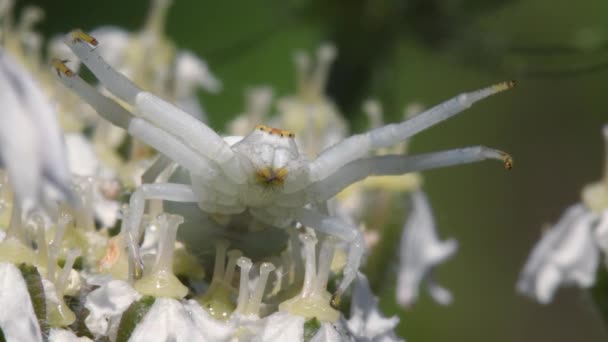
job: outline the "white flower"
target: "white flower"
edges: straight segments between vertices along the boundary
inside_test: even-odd
[[[0,124],[0,162],[7,171],[9,179],[12,185],[21,208],[26,213],[40,205],[47,205],[51,198],[60,198],[74,200],[70,185],[70,177],[62,137],[53,108],[35,80],[30,75],[27,70],[9,56],[4,49],[0,47],[0,98],[3,108]]]
[[[383,316],[378,307],[378,300],[371,291],[367,278],[363,274],[359,272],[354,286],[351,307],[351,316],[347,323],[349,330],[358,340],[378,342],[377,341],[391,342],[404,341],[396,336],[394,330],[399,322],[399,318],[395,316],[388,318]]]
[[[50,342],[87,342],[92,341],[89,337],[79,337],[69,330],[59,329],[54,328],[50,330],[48,340]]]
[[[42,341],[42,337],[39,325],[32,304],[28,289],[20,271],[17,267],[9,263],[0,263],[0,301],[2,308],[0,311],[0,327],[7,341]]]
[[[517,286],[518,291],[534,298],[544,304],[550,302],[557,288],[562,285],[569,285],[573,284],[583,288],[590,287],[595,281],[595,275],[599,261],[599,251],[595,243],[592,230],[599,215],[589,211],[583,204],[577,204],[567,209],[558,222],[549,230],[545,233],[531,254],[520,276]]]
[[[304,330],[305,317],[291,314],[287,312],[278,312],[271,315],[265,319],[265,324],[260,335],[260,341],[269,342],[296,341],[302,341]]]
[[[94,334],[103,336],[106,335],[115,336],[122,313],[128,308],[131,303],[140,299],[141,295],[130,286],[127,282],[120,280],[111,280],[88,294],[85,303],[85,308],[89,309],[89,314],[85,320],[86,327]]]
[[[544,233],[541,239],[534,248],[518,280],[517,289],[520,293],[531,296],[541,303],[546,304],[551,301],[558,287],[562,286],[573,285],[583,288],[589,288],[594,284],[601,250],[608,254],[608,156],[607,154],[603,180],[586,185],[583,189],[581,202],[569,207],[554,226]],[[602,131],[608,153],[608,124]]]
[[[608,266],[608,209],[601,214],[597,227],[595,231],[595,236],[598,246],[603,252],[606,258],[604,263],[607,268]]]
[[[403,230],[400,245],[400,256],[397,286],[397,300],[401,306],[411,306],[418,298],[420,282],[427,280],[429,293],[438,303],[445,305],[451,303],[452,297],[448,291],[435,283],[431,275],[432,269],[436,266],[446,261],[454,255],[458,247],[457,240],[451,239],[441,242],[438,237],[430,206],[426,195],[421,191],[412,192],[412,206]]]
[[[99,159],[92,144],[83,134],[77,133],[70,133],[65,135],[66,147],[67,147],[69,168],[72,174],[79,177],[78,185],[82,191],[81,191],[83,205],[92,211],[103,227],[110,227],[114,226],[119,216],[120,203],[116,199],[120,186],[114,171],[102,165]]]
[[[158,298],[142,320],[137,326],[130,337],[128,341],[137,342],[157,342],[173,341],[178,342],[201,341],[216,341],[211,339],[206,338],[204,327],[197,325],[204,319],[193,319],[192,311],[188,311],[182,303],[174,299],[166,298]]]

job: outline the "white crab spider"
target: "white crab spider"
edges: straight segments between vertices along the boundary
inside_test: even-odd
[[[127,223],[131,238],[137,236],[146,200],[159,199],[168,201],[197,203],[200,209],[208,213],[235,214],[246,212],[261,222],[278,227],[285,227],[298,223],[324,233],[336,236],[350,244],[348,261],[344,271],[344,277],[335,294],[339,298],[355,277],[364,250],[360,231],[339,219],[327,215],[321,211],[327,201],[348,185],[372,175],[394,175],[491,159],[502,160],[509,169],[512,161],[509,155],[498,150],[477,146],[413,156],[396,155],[368,156],[373,150],[397,144],[421,131],[453,116],[480,100],[512,87],[514,82],[506,82],[469,93],[463,93],[404,122],[388,125],[360,134],[354,135],[322,151],[316,159],[310,161],[299,152],[292,133],[282,130],[261,125],[245,137],[223,138],[206,125],[175,106],[148,92],[142,90],[107,64],[94,50],[97,41],[82,31],[74,31],[65,42],[107,89],[131,108],[132,112],[92,87],[71,71],[61,61],[55,60],[54,65],[62,82],[81,96],[103,117],[153,147],[188,171],[190,175],[190,184],[164,183],[144,184],[135,191],[130,199],[130,212]],[[137,257],[137,244],[131,243],[131,253]],[[167,163],[161,157],[159,164]]]

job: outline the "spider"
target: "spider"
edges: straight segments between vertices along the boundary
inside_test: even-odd
[[[112,94],[128,105],[124,106],[105,96],[74,73],[60,60],[54,60],[53,64],[62,83],[88,102],[101,116],[157,150],[168,158],[162,158],[150,168],[162,169],[170,159],[189,172],[189,184],[169,183],[143,183],[130,197],[130,212],[125,222],[132,240],[139,230],[146,200],[154,199],[167,201],[196,203],[201,210],[209,214],[233,215],[247,213],[254,219],[268,225],[283,228],[299,224],[336,237],[348,243],[348,260],[334,298],[339,298],[352,282],[360,265],[364,249],[362,235],[359,229],[327,214],[323,209],[327,201],[347,186],[372,175],[395,175],[492,159],[502,160],[507,168],[512,168],[512,158],[502,151],[480,146],[469,147],[417,155],[392,155],[370,156],[373,150],[394,145],[466,109],[479,100],[513,87],[515,82],[505,82],[479,90],[459,95],[401,123],[391,124],[360,134],[353,135],[324,150],[314,159],[310,160],[300,153],[292,132],[260,125],[245,137],[223,137],[202,122],[160,98],[141,89],[105,62],[94,50],[98,40],[79,30],[75,30],[67,37],[66,44]],[[137,244],[130,243],[130,252],[137,255]]]

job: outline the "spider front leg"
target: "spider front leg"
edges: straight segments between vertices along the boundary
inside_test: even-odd
[[[412,172],[416,172],[445,167],[473,163],[490,159],[502,161],[506,169],[511,169],[513,164],[511,156],[502,151],[482,146],[469,147],[416,155],[383,155],[359,159],[345,165],[326,178],[311,185],[306,189],[312,202],[318,203],[328,200],[350,185],[371,176],[401,175]]]
[[[177,107],[158,97],[141,89],[123,75],[111,67],[92,47],[98,44],[97,40],[80,30],[73,31],[65,42],[68,46],[91,71],[104,86],[113,94],[135,108],[142,119],[156,126],[184,143],[197,153],[217,163],[228,176],[235,182],[241,184],[245,182],[246,176],[241,167],[238,159],[228,144],[214,131],[202,122]]]
[[[177,137],[143,119],[133,115],[123,107],[113,100],[103,95],[96,89],[87,83],[78,75],[74,73],[61,61],[54,59],[53,65],[61,82],[68,88],[72,90],[90,105],[105,119],[118,126],[126,130],[133,136],[143,141],[182,166],[192,172],[210,172],[217,168],[206,157],[202,156],[184,142]]]
[[[140,228],[142,218],[144,213],[146,200],[153,200],[151,199],[188,203],[196,203],[200,201],[190,186],[184,184],[166,183],[157,183],[153,184],[144,184],[138,188],[131,196],[129,205],[128,218],[122,218],[126,220],[127,238],[127,243],[131,259],[138,262],[139,269],[133,272],[138,275],[141,270],[141,259],[139,253],[139,247],[137,243],[138,239],[141,234]]]
[[[341,167],[355,160],[365,157],[373,150],[394,145],[407,139],[418,133],[455,115],[470,107],[475,103],[490,96],[511,88],[516,84],[512,81],[502,83],[472,92],[461,94],[411,118],[401,123],[388,125],[360,134],[354,135],[324,150],[315,160],[310,163],[309,169],[311,181],[315,182],[324,179],[335,172]],[[297,185],[285,189],[286,192],[296,192],[306,185]]]
[[[350,225],[340,219],[322,214],[313,209],[301,208],[296,211],[295,215],[295,219],[302,224],[313,229],[330,235],[335,236],[349,244],[348,260],[343,272],[343,278],[332,300],[332,305],[335,306],[339,305],[340,299],[343,294],[355,278],[360,265],[364,250],[364,244],[362,232],[356,227]]]

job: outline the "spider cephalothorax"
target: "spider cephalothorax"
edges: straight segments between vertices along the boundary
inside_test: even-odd
[[[303,225],[322,233],[335,236],[350,244],[348,261],[343,273],[344,277],[336,292],[339,297],[355,277],[364,250],[361,233],[356,227],[325,213],[326,202],[347,186],[371,175],[393,175],[491,159],[502,160],[507,167],[511,167],[511,157],[504,152],[481,146],[463,148],[420,155],[395,155],[369,156],[373,150],[394,145],[470,107],[473,103],[514,86],[514,82],[505,82],[479,90],[459,95],[403,122],[388,125],[346,138],[321,152],[316,158],[310,161],[300,154],[292,132],[260,125],[245,137],[222,137],[202,122],[162,99],[139,88],[105,62],[92,47],[98,42],[80,30],[69,35],[66,43],[109,91],[130,106],[132,112],[88,84],[57,60],[54,64],[63,83],[77,93],[95,108],[98,113],[114,124],[127,130],[130,134],[155,148],[164,156],[156,164],[171,159],[189,172],[189,183],[164,183],[144,184],[133,193],[130,200],[130,213],[126,224],[131,234],[131,251],[136,259],[138,247],[135,243],[147,199],[197,203],[200,209],[206,213],[228,215],[248,213],[255,219],[275,227]],[[157,164],[150,169],[159,169]]]

